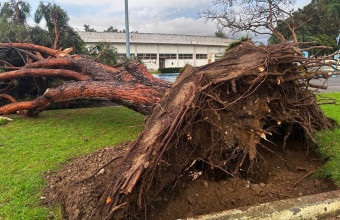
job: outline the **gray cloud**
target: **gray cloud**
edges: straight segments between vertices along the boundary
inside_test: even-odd
[[[197,19],[197,11],[208,8],[211,3],[211,0],[173,0],[169,1],[151,0],[129,0],[130,30],[148,33],[168,33],[177,34],[200,35],[213,35],[217,29],[215,24],[211,22],[206,23],[201,19]],[[88,24],[98,31],[102,31],[112,26],[118,29],[125,29],[124,18],[124,0],[55,0],[55,2],[63,8],[73,6],[70,8],[77,8],[77,6],[95,8],[100,5],[101,11],[95,10],[89,14],[76,16],[79,14],[73,11],[68,11],[70,18],[70,25],[79,30],[83,30],[83,25]],[[309,3],[312,0],[298,0],[296,5],[294,8],[300,7],[300,8]],[[30,0],[31,5],[37,5],[36,1]],[[263,41],[262,36],[260,41]]]
[[[137,31],[143,33],[161,33],[176,34],[199,35],[213,35],[216,30],[216,24],[211,22],[206,23],[201,19],[196,19],[183,17],[175,18],[174,19],[160,20],[157,19],[146,22],[142,20],[136,19],[130,19],[130,31]],[[96,16],[95,20],[92,16],[87,16],[81,17],[70,16],[71,19],[70,22],[72,26],[79,30],[83,30],[83,25],[88,24],[93,27],[98,31],[102,31],[106,29],[110,26],[112,26],[118,29],[125,29],[124,16],[107,17],[103,16]],[[100,23],[97,22],[100,21]]]

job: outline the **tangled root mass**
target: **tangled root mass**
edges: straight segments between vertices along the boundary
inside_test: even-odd
[[[310,88],[309,80],[320,75],[317,69],[302,74],[301,70],[309,70],[311,66],[318,66],[323,60],[305,58],[296,53],[293,45],[289,44],[258,47],[247,41],[227,51],[225,58],[211,64],[198,68],[187,67],[160,102],[154,106],[153,113],[147,117],[144,131],[139,136],[131,145],[131,149],[118,168],[111,171],[112,179],[111,183],[101,197],[98,207],[87,217],[98,219],[126,219],[143,218],[148,216],[148,209],[159,195],[167,190],[177,190],[180,182],[185,180],[190,173],[190,169],[200,164],[204,172],[218,171],[226,177],[250,175],[256,167],[260,166],[258,148],[263,147],[263,143],[272,140],[274,136],[281,137],[284,152],[286,140],[294,128],[313,141],[312,132],[332,126],[330,120],[325,117],[316,102],[315,93]]]

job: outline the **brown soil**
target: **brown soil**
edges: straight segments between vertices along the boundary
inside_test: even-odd
[[[201,176],[199,163],[192,167],[185,178],[175,184],[180,186],[175,194],[166,194],[159,197],[147,212],[149,219],[173,219],[194,216],[224,210],[250,205],[329,191],[338,189],[331,181],[307,177],[302,179],[294,188],[295,183],[306,174],[319,168],[317,157],[311,152],[308,156],[300,143],[289,142],[286,154],[270,152],[264,148],[258,152],[262,155],[257,163],[261,163],[261,170],[257,169],[253,175],[248,174],[242,178],[233,178],[225,179],[220,176],[215,168],[211,173],[205,172]],[[115,157],[125,155],[129,149],[129,144],[123,145],[101,149],[87,156],[82,156],[66,164],[64,168],[54,173],[49,172],[45,175],[49,185],[45,190],[46,198],[43,202],[49,204],[62,203],[62,216],[66,219],[84,219],[89,217],[92,211],[98,204],[99,199],[108,184],[112,180],[107,171],[120,165],[120,158],[104,168],[95,177],[75,185],[76,181],[81,180],[91,175],[100,167]],[[289,145],[294,146],[294,151],[290,150]],[[277,148],[274,152],[281,152]]]

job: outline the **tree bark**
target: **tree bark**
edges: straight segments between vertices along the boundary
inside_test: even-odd
[[[32,63],[27,64],[19,69],[0,74],[0,81],[5,81],[27,77],[58,77],[63,79],[74,80],[70,82],[65,82],[61,85],[55,88],[48,88],[41,97],[31,101],[11,103],[0,107],[0,114],[7,114],[22,110],[28,116],[36,115],[52,103],[81,98],[90,99],[112,100],[143,114],[148,114],[151,106],[158,102],[167,89],[171,87],[171,83],[154,78],[142,64],[134,61],[129,62],[121,66],[113,67],[102,64],[95,61],[84,55],[69,55],[65,52],[60,50],[59,51],[36,45],[20,43],[13,43],[11,44],[0,44],[0,47],[15,48],[21,49],[30,53],[34,52],[41,53],[47,57],[53,58],[45,58]],[[7,89],[3,89],[2,92],[7,92]]]

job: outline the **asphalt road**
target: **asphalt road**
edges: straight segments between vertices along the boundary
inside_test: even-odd
[[[329,78],[325,83],[325,79],[316,79],[311,81],[312,84],[323,85],[323,84],[329,88],[326,90],[320,89],[319,91],[324,93],[339,92],[340,92],[340,75],[336,76],[338,77],[333,77]]]

